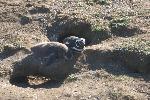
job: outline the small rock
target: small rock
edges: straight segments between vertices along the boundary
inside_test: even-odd
[[[20,20],[20,24],[23,25],[27,24],[31,22],[31,19],[29,17],[25,16],[21,16]]]
[[[42,13],[49,13],[50,12],[49,8],[44,7],[46,6],[42,6],[40,7],[33,7],[29,9],[29,13],[31,14]]]

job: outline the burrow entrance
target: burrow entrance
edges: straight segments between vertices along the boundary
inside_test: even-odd
[[[86,40],[86,45],[90,45],[95,44],[110,37],[111,37],[108,31],[103,29],[99,30],[93,30],[92,27],[91,23],[85,20],[77,18],[70,18],[66,17],[60,18],[56,17],[54,22],[50,25],[52,26],[48,26],[45,28],[47,33],[47,37],[48,37],[50,41],[55,41],[60,42],[62,43],[65,38],[71,36],[76,36],[81,38],[85,38]]]

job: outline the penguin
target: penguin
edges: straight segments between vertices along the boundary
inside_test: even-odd
[[[81,54],[80,54],[84,49],[85,43],[85,39],[74,36],[71,36],[64,39],[63,43],[55,42],[46,42],[40,43],[31,47],[31,54],[28,55],[24,58],[19,61],[15,62],[13,68],[12,73],[11,71],[10,83],[15,84],[13,83],[23,82],[27,81],[27,76],[34,75],[42,76],[50,78],[52,80],[57,80],[57,81],[65,79],[68,75],[77,71],[74,67],[75,64],[78,58]]]

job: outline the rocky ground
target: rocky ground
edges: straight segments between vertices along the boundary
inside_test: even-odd
[[[0,99],[3,100],[70,100],[150,100],[150,50],[150,0],[123,0],[125,1],[117,0],[0,0]],[[10,73],[13,67],[13,63],[23,58],[28,53],[27,51],[34,45],[41,42],[54,41],[62,42],[64,38],[72,35],[78,36],[86,39],[86,46],[83,54],[85,56],[80,58],[76,65],[81,70],[78,72],[70,75],[62,82],[51,82],[47,78],[36,76],[30,76],[28,78],[30,85],[23,83],[16,85],[9,84]]]

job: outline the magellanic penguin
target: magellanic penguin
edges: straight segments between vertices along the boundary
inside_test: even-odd
[[[80,54],[84,49],[85,44],[85,40],[84,38],[80,38],[73,36],[71,36],[64,39],[64,43],[54,42],[44,42],[36,45],[31,48],[31,52],[33,52],[21,60],[14,63],[14,66],[11,74],[10,81],[11,83],[20,82],[26,81],[28,75],[35,75],[48,77],[52,80],[61,80],[67,77],[70,73],[75,72],[74,65],[76,62],[76,61],[80,55]]]

